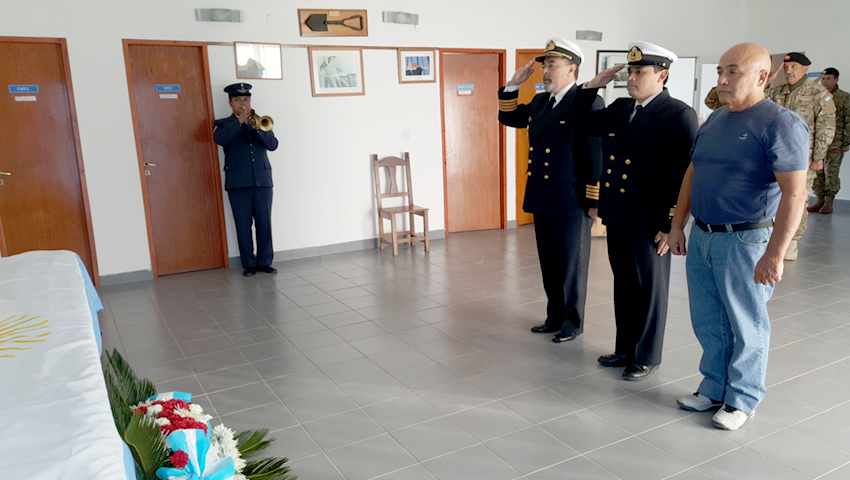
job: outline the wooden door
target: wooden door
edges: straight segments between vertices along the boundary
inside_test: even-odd
[[[227,254],[218,153],[212,138],[214,118],[208,78],[208,62],[205,44],[177,42],[149,42],[124,40],[125,55],[145,204],[152,264],[155,276],[223,267],[227,267]]]
[[[529,142],[527,129],[515,129],[516,139],[516,198],[517,226],[533,223],[533,215],[522,210],[527,179],[526,173],[528,165]],[[537,93],[536,85],[543,85],[542,72],[539,68],[535,68],[534,72],[528,80],[520,86],[518,102],[523,105],[529,103]],[[542,50],[516,50],[516,65],[517,69],[542,54]]]
[[[0,137],[3,141],[0,156],[0,185],[0,255],[7,256],[27,251],[64,249],[73,251],[79,255],[95,282],[99,283],[91,221],[65,39],[0,38],[0,87],[5,91],[0,93]]]
[[[497,52],[485,52],[441,50],[443,117],[445,159],[446,232],[457,232],[501,228],[506,228],[504,201],[504,128],[498,123],[497,92],[504,74],[503,55]]]

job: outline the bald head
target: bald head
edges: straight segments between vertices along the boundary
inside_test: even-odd
[[[721,58],[717,69],[718,75],[717,92],[720,102],[725,105],[729,111],[741,111],[754,105],[764,99],[764,88],[770,75],[771,61],[768,51],[762,46],[751,43],[743,43],[734,46],[725,52]]]

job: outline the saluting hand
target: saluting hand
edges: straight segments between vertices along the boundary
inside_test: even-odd
[[[590,81],[586,85],[587,88],[599,88],[603,87],[615,79],[617,75],[617,73],[625,67],[625,65],[616,65],[600,72]]]
[[[510,81],[508,82],[508,86],[517,86],[523,83],[528,80],[533,73],[534,69],[535,60],[531,60],[526,64],[518,69],[514,74]]]

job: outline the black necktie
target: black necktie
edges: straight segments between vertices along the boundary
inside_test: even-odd
[[[551,96],[544,110],[544,115],[546,115],[551,112],[555,105],[555,97]]]
[[[630,117],[630,123],[636,115],[643,109],[642,105],[638,104],[637,104],[634,109]]]

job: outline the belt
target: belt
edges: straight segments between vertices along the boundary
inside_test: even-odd
[[[713,225],[707,224],[698,220],[695,220],[695,224],[703,230],[707,232],[713,232],[711,233],[722,232],[726,233],[731,232],[758,229],[772,227],[774,224],[773,220],[769,220],[757,223],[749,223],[727,224]]]

